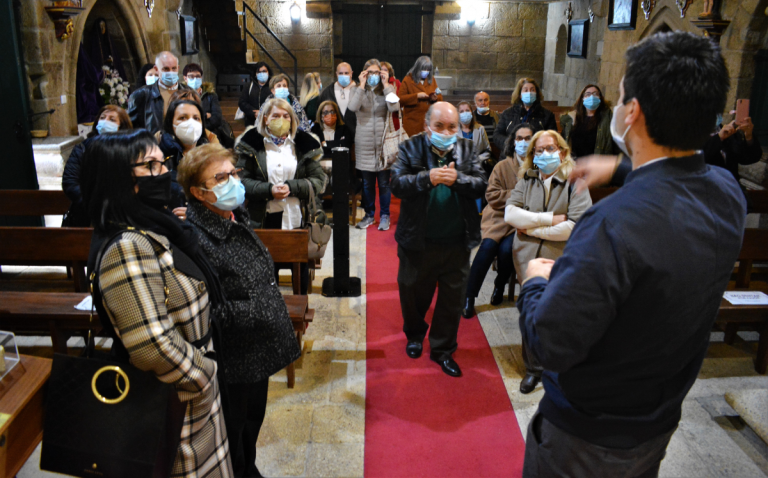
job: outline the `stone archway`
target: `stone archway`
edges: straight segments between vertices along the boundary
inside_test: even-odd
[[[686,31],[697,34],[701,32],[688,21],[681,19],[679,13],[668,6],[664,6],[655,13],[648,24],[639,37],[638,41],[659,32],[674,31]]]

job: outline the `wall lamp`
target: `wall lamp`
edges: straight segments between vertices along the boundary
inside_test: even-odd
[[[299,22],[301,18],[301,9],[298,3],[294,2],[291,6],[289,10],[291,19],[294,23]]]

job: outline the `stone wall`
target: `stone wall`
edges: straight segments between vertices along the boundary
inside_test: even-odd
[[[299,92],[305,74],[311,72],[320,72],[324,86],[332,83],[334,74],[333,47],[333,21],[329,13],[326,18],[307,18],[306,1],[302,0],[296,2],[301,6],[302,15],[300,21],[295,23],[291,21],[289,10],[294,1],[272,1],[244,0],[251,7],[296,57],[298,65]],[[249,18],[248,28],[276,61],[282,65],[291,78],[293,71],[293,60],[279,45],[260,23]],[[262,51],[251,38],[247,38],[247,47],[252,53],[253,61],[266,61],[275,73],[279,73],[274,64]]]
[[[598,16],[588,26],[587,59],[567,57],[568,20],[564,13],[570,2],[565,1],[549,4],[546,41],[546,51],[544,61],[543,93],[546,100],[555,101],[562,106],[574,104],[583,88],[586,84],[598,84],[605,94],[605,85],[599,83],[604,34],[607,23],[607,8],[608,0],[599,0],[590,5]],[[572,20],[588,18],[588,3],[571,3],[573,14]]]
[[[525,76],[541,81],[543,77],[545,42],[547,22],[547,6],[543,4],[494,2],[483,6],[490,9],[485,18],[478,18],[473,26],[469,26],[464,19],[445,19],[440,15],[435,15],[432,57],[442,76],[453,76],[455,88],[509,90],[513,89],[518,78]]]
[[[179,23],[175,12],[181,0],[155,0],[155,6],[151,19],[147,14],[142,2],[130,0],[83,0],[84,12],[74,18],[75,31],[71,38],[61,41],[55,38],[53,23],[43,8],[46,2],[38,1],[23,1],[21,11],[21,37],[29,88],[30,108],[35,112],[51,109],[57,110],[49,119],[49,133],[53,136],[63,136],[77,134],[76,110],[76,71],[79,45],[82,40],[89,14],[96,4],[110,3],[115,11],[115,20],[119,19],[125,42],[132,45],[132,51],[136,56],[134,62],[139,67],[145,63],[153,61],[156,54],[164,50],[170,50],[179,56],[181,67],[189,62],[201,62],[206,70],[206,81],[214,81],[216,72],[205,53],[184,57],[180,56]],[[184,13],[191,12],[191,5],[185,5]],[[206,46],[201,42],[201,50]],[[67,100],[62,104],[62,96]]]

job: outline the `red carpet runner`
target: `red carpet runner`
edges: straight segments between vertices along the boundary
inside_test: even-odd
[[[369,227],[367,235],[367,354],[365,452],[365,477],[520,477],[523,464],[524,442],[495,360],[478,319],[462,320],[458,338],[459,348],[454,357],[463,370],[463,377],[453,378],[444,374],[438,365],[429,359],[429,342],[425,339],[423,356],[416,360],[406,357],[397,281],[398,257],[394,234],[400,203],[393,197],[391,212],[392,228],[387,232],[378,231],[376,225]],[[426,320],[431,321],[431,309]]]

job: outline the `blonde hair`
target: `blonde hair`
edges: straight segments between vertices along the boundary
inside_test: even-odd
[[[265,137],[269,136],[266,125],[266,120],[269,116],[274,108],[279,108],[289,112],[291,119],[291,123],[290,138],[294,138],[297,130],[299,121],[297,116],[291,105],[286,100],[278,98],[273,98],[266,101],[262,106],[255,124],[257,128],[258,133]]]
[[[565,153],[565,158],[561,160],[561,164],[556,171],[561,171],[566,178],[575,166],[570,154],[571,150],[568,144],[562,136],[557,132],[553,130],[543,130],[534,134],[531,140],[522,165],[519,170],[518,174],[519,178],[524,178],[527,171],[534,168],[533,162],[536,143],[540,137],[547,135],[553,138],[561,151]]]
[[[337,118],[337,125],[343,125],[345,124],[338,105],[335,101],[327,100],[319,105],[315,119],[317,124],[323,124],[322,119],[322,113],[324,109],[328,106],[332,106],[336,114]]]
[[[319,96],[320,92],[318,86],[319,73],[311,72],[305,75],[300,92],[300,103],[302,107],[306,107],[307,103],[312,99]]]
[[[521,95],[521,91],[524,85],[529,83],[534,85],[536,92],[536,101],[543,102],[543,97],[541,93],[541,89],[535,79],[531,78],[526,78],[524,77],[519,80],[512,94],[511,99],[511,104],[514,105],[518,103],[522,104]]]
[[[178,165],[177,172],[177,181],[182,187],[188,200],[196,199],[191,192],[191,186],[200,187],[203,181],[202,174],[210,165],[220,161],[228,161],[235,165],[235,158],[232,150],[228,149],[217,143],[209,143],[195,148],[186,154],[183,161]]]

